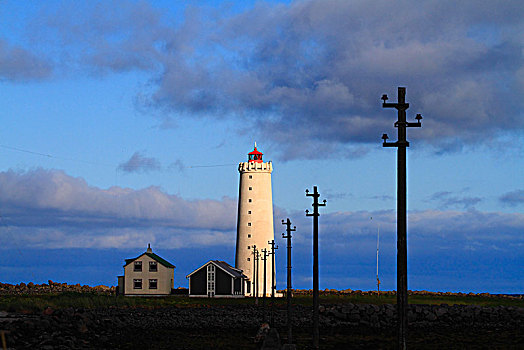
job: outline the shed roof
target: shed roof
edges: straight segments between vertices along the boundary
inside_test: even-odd
[[[249,278],[243,274],[241,269],[236,269],[238,268],[233,267],[224,261],[216,260],[210,260],[186,276],[186,278],[188,278],[193,274],[200,270],[206,266],[211,263],[213,264],[227,273],[233,277],[238,278],[240,277],[245,278]]]

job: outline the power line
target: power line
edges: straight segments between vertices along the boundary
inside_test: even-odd
[[[236,163],[231,163],[233,164],[229,164],[211,165],[200,165],[188,166],[188,168],[202,168],[217,167],[221,167],[237,165]]]
[[[38,152],[30,150],[0,144],[0,148],[8,149],[19,152],[31,154],[53,159],[64,160],[83,163],[102,166],[111,167],[115,167],[118,169],[121,165],[116,166],[112,164],[108,164],[104,163],[90,161],[74,158],[62,157],[50,154]],[[201,168],[224,167],[237,165],[237,163],[231,163],[229,164],[202,165],[197,165],[187,166],[187,168]],[[126,167],[133,168],[138,168],[142,165],[136,165],[130,164],[132,165],[126,165]]]
[[[57,156],[33,151],[19,148],[5,145],[0,145],[1,148],[3,148],[20,152],[36,155],[54,159],[71,161],[78,162],[95,165],[105,166],[110,167],[114,167],[114,165],[84,160],[75,158],[70,158]]]
[[[37,155],[43,156],[51,158],[56,158],[51,155],[32,151],[22,149],[8,146],[4,145],[0,145],[0,147],[4,148],[21,152]]]

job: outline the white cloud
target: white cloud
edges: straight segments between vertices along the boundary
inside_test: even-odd
[[[88,185],[83,179],[71,177],[61,171],[37,169],[29,172],[19,172],[9,171],[0,173],[0,190],[3,194],[0,200],[0,211],[6,234],[16,237],[17,244],[39,247],[116,247],[141,246],[150,241],[161,240],[171,247],[226,244],[227,238],[234,241],[236,207],[237,203],[234,199],[224,197],[221,201],[211,200],[185,200],[177,196],[168,194],[156,187],[135,190],[117,187],[102,189]]]

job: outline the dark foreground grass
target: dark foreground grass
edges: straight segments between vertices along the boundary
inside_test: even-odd
[[[143,307],[148,308],[173,307],[192,307],[230,305],[249,305],[256,301],[252,298],[235,299],[205,298],[190,298],[186,296],[146,297],[128,297],[94,293],[63,292],[65,293],[34,295],[6,295],[0,296],[0,309],[12,312],[38,313],[49,307],[54,309],[71,308],[106,308],[110,307],[123,308]],[[505,306],[524,307],[524,299],[488,296],[455,296],[413,295],[409,297],[409,304],[430,304],[434,305],[447,304],[490,306]],[[396,304],[396,295],[372,295],[350,294],[348,295],[320,295],[320,303],[326,305],[351,303],[360,304]],[[312,296],[306,295],[298,295],[293,297],[293,304],[308,306],[312,305]],[[286,298],[275,298],[275,305],[285,306]],[[263,304],[262,298],[259,298],[259,304]],[[270,297],[265,301],[270,304]]]

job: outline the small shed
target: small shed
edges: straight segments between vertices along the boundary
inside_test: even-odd
[[[207,297],[236,298],[243,298],[245,293],[245,282],[247,278],[240,269],[235,268],[223,261],[215,260],[211,260],[206,263],[186,276],[189,280],[189,297]]]

